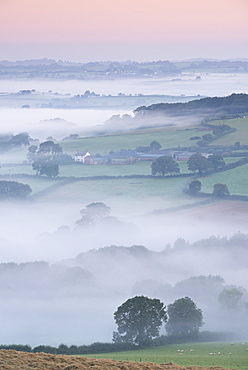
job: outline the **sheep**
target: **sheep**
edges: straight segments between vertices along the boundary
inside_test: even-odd
[[[209,353],[209,355],[215,355],[215,353]]]
[[[218,352],[218,355],[220,355],[220,352]]]
[[[193,352],[193,349],[190,349],[190,352]]]
[[[231,351],[230,353],[229,351],[229,355],[232,355]]]

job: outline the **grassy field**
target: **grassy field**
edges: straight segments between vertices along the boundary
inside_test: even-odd
[[[246,351],[248,344],[242,345],[242,343],[235,343],[233,344],[225,342],[226,343],[194,343],[188,344],[170,345],[142,350],[103,354],[87,355],[87,357],[100,358],[105,358],[120,361],[153,362],[158,364],[172,362],[178,365],[185,366],[203,366],[207,367],[220,366],[224,368],[246,370],[248,369],[248,351]],[[209,353],[216,353],[216,355],[209,355]],[[178,352],[179,349],[185,352]],[[191,348],[194,352],[189,352]],[[179,355],[179,353],[183,353],[183,355]]]
[[[232,119],[224,121],[224,124],[226,124],[232,127],[237,129],[238,130],[234,132],[224,136],[218,139],[213,142],[214,145],[232,145],[236,142],[240,142],[241,145],[247,145],[248,143],[248,118],[244,118],[240,119]],[[221,121],[212,121],[211,124],[215,124],[218,126],[220,122]]]
[[[138,215],[151,212],[155,209],[164,209],[194,203],[200,200],[186,196],[182,191],[185,185],[186,178],[157,178],[127,179],[115,178],[117,179],[95,180],[83,180],[68,184],[44,195],[42,199],[47,202],[51,201],[60,203],[62,198],[65,203],[78,204],[82,204],[82,207],[92,202],[101,201],[111,207],[113,216],[117,212],[125,213],[134,215]]]
[[[65,153],[73,155],[78,151],[83,151],[88,150],[92,155],[99,154],[104,155],[109,154],[110,151],[117,151],[121,149],[134,149],[140,146],[149,146],[152,141],[155,140],[159,142],[163,149],[181,146],[190,146],[195,142],[190,141],[190,137],[200,134],[194,129],[186,130],[173,127],[156,131],[150,130],[150,132],[146,130],[131,133],[125,133],[116,135],[100,136],[90,138],[86,138],[73,141],[63,142],[61,144]]]
[[[60,165],[59,170],[59,177],[69,177],[74,176],[74,177],[109,176],[114,176],[137,175],[151,175],[151,161],[141,161],[128,165],[84,165],[80,163],[76,163],[71,165]],[[6,165],[0,168],[0,175],[7,177],[10,177],[14,175],[20,175],[22,174],[35,176],[35,172],[32,168],[31,164],[26,165]],[[178,162],[180,169],[180,173],[190,173],[187,168],[187,162]]]
[[[246,164],[235,168],[231,170],[210,175],[211,176],[202,177],[199,179],[202,184],[202,191],[205,192],[212,193],[214,184],[218,183],[222,183],[227,185],[231,195],[248,195],[248,164]]]

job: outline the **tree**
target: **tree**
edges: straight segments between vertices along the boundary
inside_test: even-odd
[[[199,192],[201,189],[201,185],[202,185],[200,181],[198,180],[194,180],[190,182],[189,185],[189,191],[191,194],[195,194]]]
[[[160,150],[161,148],[161,146],[159,142],[155,140],[151,142],[150,145],[150,150]]]
[[[169,156],[164,156],[160,157],[152,163],[151,167],[152,173],[152,175],[160,174],[163,176],[166,174],[171,173],[169,174],[176,173],[180,173],[180,171],[178,163]]]
[[[111,208],[102,202],[95,202],[88,204],[85,208],[80,211],[81,216],[83,217],[75,223],[79,226],[97,223],[100,221],[109,217],[111,210]]]
[[[211,193],[215,196],[220,197],[226,196],[231,194],[230,193],[229,190],[226,184],[217,183],[219,184],[215,184],[213,189],[213,193]]]
[[[31,187],[27,184],[25,184],[15,181],[7,181],[3,180],[5,181],[0,181],[0,199],[15,198],[23,199],[28,197],[32,191]]]
[[[206,134],[202,136],[202,140],[209,142],[209,143],[213,141],[214,138],[212,134]]]
[[[240,305],[243,294],[241,291],[236,288],[233,288],[229,289],[224,289],[219,295],[218,300],[222,308],[230,310],[231,309],[235,309]]]
[[[187,163],[189,172],[190,171],[194,171],[192,172],[198,171],[200,175],[209,170],[213,169],[213,165],[212,164],[207,158],[203,156],[199,153],[194,153],[189,159]]]
[[[34,145],[31,145],[30,147],[29,145],[27,157],[29,161],[30,162],[31,162],[35,161],[37,154],[38,147]]]
[[[39,146],[38,154],[43,155],[51,156],[52,158],[57,155],[63,152],[63,151],[62,147],[58,144],[56,144],[52,141],[46,141],[42,143]]]
[[[202,310],[198,308],[194,302],[188,297],[187,297],[176,300],[173,304],[169,304],[167,312],[169,317],[168,321],[166,325],[166,330],[168,334],[173,335],[177,335],[181,336],[185,338],[194,338],[199,332],[199,328],[204,325],[203,320]]]
[[[36,170],[36,175],[45,175],[49,177],[54,177],[58,176],[59,172],[59,167],[58,163],[49,159],[47,160],[45,160],[41,158],[38,159],[38,160],[32,163],[32,166],[33,170]]]
[[[28,133],[24,132],[13,136],[12,137],[9,142],[11,146],[16,146],[29,145],[29,138],[30,138]]]
[[[163,322],[166,322],[167,318],[165,306],[159,299],[153,299],[143,296],[136,296],[129,299],[120,306],[114,314],[115,321],[118,326],[118,332],[114,334],[114,339],[119,342],[127,342],[142,345],[149,343],[151,339],[158,336],[160,328]]]
[[[214,168],[215,169],[222,168],[226,165],[224,160],[222,156],[218,154],[213,154],[209,156],[208,159],[212,164]]]

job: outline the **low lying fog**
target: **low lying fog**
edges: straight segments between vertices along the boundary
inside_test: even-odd
[[[112,318],[116,308],[131,296],[144,294],[150,297],[160,298],[167,305],[184,296],[190,296],[203,311],[205,325],[202,330],[233,331],[239,340],[247,339],[247,310],[244,303],[248,301],[247,260],[248,237],[237,232],[247,232],[247,221],[245,215],[238,220],[231,214],[212,213],[201,215],[186,212],[157,214],[144,212],[144,204],[149,203],[149,199],[144,199],[135,204],[127,201],[124,208],[98,193],[92,201],[97,202],[101,201],[111,207],[111,217],[93,225],[76,226],[76,222],[81,219],[80,210],[86,207],[85,198],[72,202],[67,197],[47,201],[42,197],[25,202],[1,202],[0,207],[2,216],[0,226],[0,289],[1,344],[19,343],[32,345],[87,344],[98,341],[112,341],[112,332],[117,329]],[[200,81],[196,81],[194,76],[183,76],[181,81],[158,80],[84,81],[15,81],[14,90],[35,89],[39,91],[53,90],[62,93],[83,94],[86,89],[102,94],[117,94],[121,92],[128,94],[144,94],[197,95],[222,96],[237,92],[248,92],[248,74],[228,76],[223,75],[202,75]],[[60,126],[54,131],[58,138],[100,124],[115,114],[131,113],[124,106],[122,110],[11,109],[7,107],[0,109],[0,132],[19,132],[26,131],[42,140],[53,133],[49,123],[56,118],[67,121],[62,131]],[[234,312],[221,310],[217,297],[222,290],[234,286],[243,291],[242,301]],[[13,81],[1,80],[1,91],[13,92]],[[208,239],[198,244],[192,244],[201,239]],[[196,276],[195,285],[189,279]],[[12,159],[5,156],[5,162]],[[87,194],[87,186],[82,190]],[[164,327],[160,333],[165,334]]]
[[[116,95],[120,92],[126,94],[146,94],[185,95],[189,95],[222,96],[229,95],[233,93],[247,92],[248,78],[248,74],[245,73],[237,74],[216,73],[212,74],[200,73],[198,74],[184,74],[176,79],[171,77],[165,78],[128,79],[105,80],[57,80],[53,79],[41,80],[14,80],[1,80],[1,88],[0,93],[10,93],[28,89],[42,92],[46,92],[50,91],[65,94],[69,93],[72,95],[82,94],[87,90],[93,91],[100,94],[109,94]],[[200,76],[202,80],[195,80],[196,76]]]
[[[58,345],[62,342],[66,344],[89,344],[96,341],[112,341],[112,332],[116,329],[113,319],[113,311],[127,299],[135,295],[143,295],[159,298],[167,305],[184,296],[190,296],[203,311],[205,325],[202,330],[231,331],[235,333],[237,339],[245,340],[247,328],[244,323],[247,314],[241,306],[239,310],[223,313],[218,300],[219,293],[225,288],[236,286],[243,291],[243,302],[248,301],[247,266],[247,249],[248,237],[237,233],[237,225],[230,223],[228,219],[218,222],[210,216],[201,222],[197,217],[173,214],[157,215],[141,215],[133,220],[132,215],[111,213],[115,218],[92,225],[84,225],[80,227],[75,224],[81,217],[79,211],[86,205],[82,204],[55,203],[45,204],[40,201],[33,204],[1,204],[2,220],[0,227],[1,241],[0,288],[2,297],[0,311],[3,322],[1,343],[27,343],[33,345],[45,344]],[[177,289],[177,283],[197,276],[198,282],[194,287],[190,282]],[[216,285],[211,276],[220,276],[224,279]],[[240,224],[239,230],[246,229],[245,224]],[[207,240],[194,245],[193,243],[203,239]],[[231,238],[231,242],[225,239],[225,234]],[[206,289],[206,279],[210,279]],[[208,239],[212,235],[217,236]]]

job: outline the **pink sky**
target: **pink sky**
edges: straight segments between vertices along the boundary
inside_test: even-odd
[[[118,60],[135,59],[140,60],[163,59],[179,59],[199,57],[210,58],[225,58],[248,57],[248,0],[100,0],[0,0],[0,59],[22,59],[46,57],[51,58],[81,61],[114,59]]]

